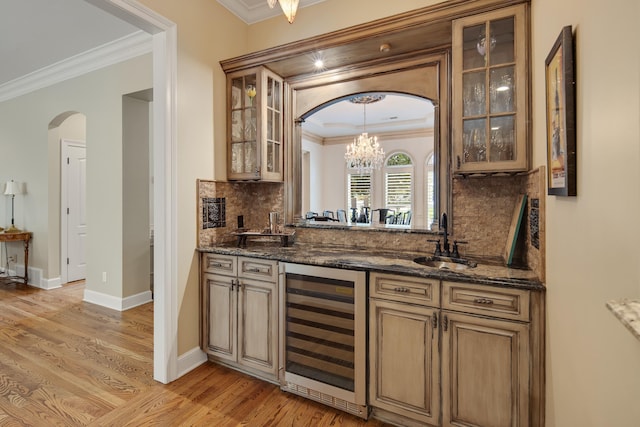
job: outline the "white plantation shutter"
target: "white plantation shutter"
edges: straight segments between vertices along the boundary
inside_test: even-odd
[[[411,210],[412,193],[412,172],[387,172],[385,176],[385,193],[386,195],[385,204],[387,208],[395,209],[396,212],[403,211],[403,212]]]
[[[371,198],[371,174],[349,174],[347,195],[348,194],[347,206],[353,207],[351,202],[354,198],[356,201],[356,207],[360,208],[369,205]],[[365,199],[368,202],[365,206]]]

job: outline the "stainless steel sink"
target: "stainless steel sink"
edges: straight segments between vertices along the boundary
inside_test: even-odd
[[[446,257],[437,257],[434,256],[430,257],[419,257],[414,259],[414,262],[423,265],[443,270],[460,271],[476,267],[477,263],[466,259]]]

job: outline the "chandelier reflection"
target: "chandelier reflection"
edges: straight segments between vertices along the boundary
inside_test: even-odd
[[[363,133],[353,140],[355,141],[348,145],[345,155],[345,159],[348,167],[356,170],[361,174],[370,172],[381,167],[384,159],[385,153],[380,145],[376,136],[369,136],[366,130],[366,105],[372,103],[380,101],[386,96],[382,94],[368,94],[366,95],[356,96],[349,99],[350,102],[363,105],[363,113],[364,117],[363,124]]]

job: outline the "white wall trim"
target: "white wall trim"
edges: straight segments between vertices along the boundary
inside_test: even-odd
[[[115,297],[107,294],[85,289],[83,301],[95,304],[118,311],[124,311],[152,301],[152,294],[149,290],[135,295],[123,298]]]
[[[199,347],[196,347],[191,350],[185,353],[179,357],[178,362],[178,376],[180,377],[186,374],[204,363],[206,363],[208,359],[206,353],[202,351]]]
[[[48,290],[56,289],[62,287],[61,277],[57,277],[55,278],[49,278],[51,279],[41,278],[38,286],[34,284],[32,285],[41,289]]]
[[[148,33],[141,30],[83,53],[64,60],[0,85],[0,102],[5,101],[66,80],[148,53],[152,52],[152,40]]]
[[[86,289],[85,288],[83,301],[91,303],[115,310],[121,311],[122,299],[117,297],[94,291]]]
[[[151,291],[145,291],[141,293],[127,297],[122,300],[122,312],[133,308],[153,301],[153,295]]]

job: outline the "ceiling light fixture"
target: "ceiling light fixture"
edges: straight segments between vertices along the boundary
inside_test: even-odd
[[[382,94],[368,94],[353,97],[348,100],[355,104],[362,104],[364,117],[363,124],[363,133],[353,140],[355,141],[348,145],[345,155],[346,162],[349,167],[357,170],[359,174],[370,172],[374,169],[379,169],[382,165],[385,154],[379,144],[376,136],[370,137],[366,130],[366,105],[372,103],[380,101],[386,96]]]
[[[289,23],[293,23],[296,15],[299,2],[299,0],[266,0],[270,8],[274,8],[277,2],[279,3],[281,8]]]

